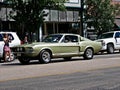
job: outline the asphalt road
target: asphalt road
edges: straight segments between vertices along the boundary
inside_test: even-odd
[[[56,60],[51,63],[47,64],[40,64],[36,62],[33,62],[29,65],[22,65],[17,61],[9,63],[0,64],[0,90],[120,90],[120,61],[119,54],[107,54],[105,55],[97,55],[91,60],[84,60],[81,58],[74,58],[73,60],[69,61],[64,61],[61,59]]]
[[[120,90],[120,68],[112,68],[110,69],[98,70],[92,71],[75,73],[71,74],[58,75],[52,76],[43,77],[39,78],[40,77],[36,78],[25,79],[19,80],[15,80],[4,82],[0,82],[0,90]]]

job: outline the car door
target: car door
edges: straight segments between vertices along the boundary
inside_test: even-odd
[[[80,49],[78,48],[80,48],[79,45],[78,40],[78,36],[70,35],[65,35],[62,41],[59,45],[59,48],[61,48],[60,51],[61,55],[74,55],[72,56],[77,55],[78,55]]]
[[[116,32],[115,34],[115,38],[116,48],[119,48],[120,50],[120,32]]]

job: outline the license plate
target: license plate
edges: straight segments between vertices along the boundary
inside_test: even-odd
[[[21,56],[20,52],[19,54],[18,52],[17,56]]]

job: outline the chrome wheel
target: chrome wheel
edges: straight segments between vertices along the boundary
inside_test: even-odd
[[[49,63],[51,60],[51,55],[49,51],[45,50],[43,50],[40,54],[40,63]]]
[[[92,59],[93,57],[93,50],[91,48],[87,48],[83,56],[85,60],[86,59]]]

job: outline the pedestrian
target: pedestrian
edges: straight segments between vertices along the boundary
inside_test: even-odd
[[[7,33],[6,33],[3,38],[4,42],[4,46],[3,50],[4,54],[4,61],[6,62],[8,57],[9,57],[11,61],[11,57],[10,54],[11,56],[11,51],[9,45],[9,37]]]
[[[26,35],[23,42],[24,44],[28,44],[28,37]]]

